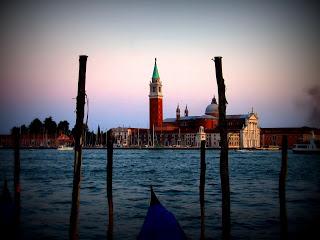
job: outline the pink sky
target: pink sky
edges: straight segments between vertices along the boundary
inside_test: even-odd
[[[73,126],[76,91],[78,75],[78,56],[82,54],[88,55],[87,74],[87,92],[90,104],[89,127],[96,130],[98,124],[104,129],[112,127],[125,126],[148,127],[148,94],[155,56],[157,57],[159,72],[163,84],[164,100],[164,117],[173,117],[178,103],[184,108],[187,103],[190,115],[203,115],[206,106],[217,91],[214,64],[210,59],[215,56],[222,56],[224,76],[227,88],[228,114],[246,113],[253,107],[260,117],[261,127],[293,126],[314,125],[319,127],[319,121],[310,121],[309,116],[312,107],[312,102],[307,92],[309,88],[318,86],[318,49],[319,32],[315,20],[316,10],[301,3],[301,5],[270,4],[265,6],[258,5],[235,8],[229,4],[214,4],[207,2],[200,4],[192,3],[181,6],[177,4],[146,4],[126,5],[109,2],[89,6],[84,4],[75,9],[61,4],[38,5],[28,8],[22,5],[7,5],[2,26],[6,37],[0,41],[3,54],[0,59],[3,67],[0,74],[1,84],[0,94],[2,118],[0,132],[8,132],[13,125],[29,124],[32,119],[38,116],[41,120],[50,115],[57,121],[67,119]]]

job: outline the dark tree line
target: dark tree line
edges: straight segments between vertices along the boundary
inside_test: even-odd
[[[11,132],[18,131],[23,135],[32,134],[39,134],[58,135],[62,133],[70,136],[70,135],[74,136],[74,127],[70,131],[70,126],[69,122],[65,120],[61,121],[57,124],[50,115],[49,117],[45,118],[43,122],[38,118],[34,118],[28,126],[24,124],[20,127],[16,127],[12,128]],[[84,126],[85,146],[89,146],[106,145],[106,132],[101,131],[99,125],[96,133],[92,131],[86,126]]]
[[[68,135],[72,134],[69,128],[69,122],[65,120],[61,121],[57,124],[52,118],[51,116],[49,116],[42,122],[38,117],[31,121],[31,122],[27,127],[24,123],[20,128],[16,127],[12,128],[12,132],[16,129],[20,129],[19,130],[22,135],[29,134],[41,134],[45,133],[51,135],[59,134],[62,133]]]
[[[94,133],[94,131],[90,131],[87,126],[84,127],[85,135],[85,146],[89,146],[106,145],[106,139],[107,137],[106,132],[104,132],[100,130],[100,126],[98,126],[97,133]]]

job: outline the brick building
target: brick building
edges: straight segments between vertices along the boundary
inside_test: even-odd
[[[179,104],[176,109],[176,117],[163,119],[163,95],[162,82],[159,73],[156,58],[151,81],[149,84],[149,129],[125,128],[114,128],[113,130],[116,137],[117,145],[125,147],[132,146],[169,146],[196,147],[200,145],[201,139],[206,139],[207,147],[219,148],[220,136],[218,127],[219,115],[218,104],[214,96],[210,104],[206,107],[203,115],[197,116],[190,116],[187,105],[184,110],[184,114],[182,116]],[[237,115],[227,115],[227,119],[229,131],[228,135],[230,148],[260,148],[260,134],[259,119],[257,113],[251,112],[252,113]]]
[[[282,143],[282,139],[283,135],[287,135],[288,139],[288,144],[289,148],[292,148],[294,144],[299,143],[304,143],[309,142],[312,136],[312,132],[314,133],[316,141],[320,141],[320,130],[318,129],[306,127],[301,127],[303,128],[261,128],[261,132],[260,136],[261,140],[260,139],[262,148],[263,147],[276,146],[280,147]]]

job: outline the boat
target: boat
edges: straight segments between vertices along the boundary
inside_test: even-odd
[[[69,151],[73,150],[73,147],[64,145],[59,145],[61,146],[58,146],[57,150],[62,151]]]
[[[250,152],[253,150],[245,149],[235,149],[235,151],[239,152],[248,153],[246,152]]]
[[[280,147],[275,145],[270,145],[267,147],[260,147],[259,150],[265,150],[272,151],[276,151],[280,150]]]
[[[318,147],[315,141],[315,137],[313,131],[312,133],[312,137],[309,142],[310,143],[300,144],[294,144],[293,148],[292,149],[293,153],[311,154],[320,154],[320,147]]]
[[[187,239],[185,234],[179,224],[174,215],[165,208],[160,202],[151,187],[151,192],[150,205],[142,227],[140,232],[137,238],[139,240],[151,240],[149,239],[158,240],[183,240]]]

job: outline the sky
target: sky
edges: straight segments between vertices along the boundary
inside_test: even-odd
[[[36,117],[42,120],[51,115],[55,121],[66,120],[73,126],[75,122],[75,111],[79,63],[79,55],[87,55],[86,91],[89,99],[89,126],[91,130],[96,130],[99,124],[102,130],[120,126],[147,128],[149,124],[149,83],[151,79],[155,56],[163,86],[163,104],[164,118],[174,117],[177,104],[183,109],[188,104],[189,115],[202,115],[213,97],[217,92],[214,63],[211,58],[221,55],[228,103],[227,114],[240,114],[250,112],[252,108],[258,114],[261,127],[294,127],[309,126],[320,127],[320,90],[319,71],[320,41],[319,18],[320,6],[315,2],[293,1],[148,1],[59,1],[8,1],[2,4],[0,19],[0,65],[0,133],[7,134],[13,126],[28,125]]]

